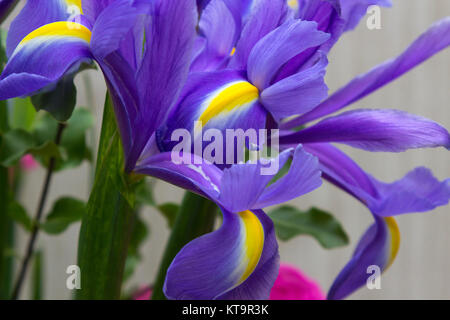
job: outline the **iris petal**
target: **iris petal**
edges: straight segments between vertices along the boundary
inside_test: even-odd
[[[285,129],[299,126],[339,110],[363,98],[401,76],[450,45],[450,18],[446,18],[435,23],[400,55],[377,66],[368,72],[357,77],[332,95],[309,113],[294,119],[283,125]]]
[[[361,239],[351,259],[339,274],[333,283],[328,293],[328,299],[342,299],[364,285],[365,285],[372,271],[375,270],[371,268],[379,268],[379,271],[384,272],[393,262],[397,254],[400,243],[400,235],[397,223],[394,218],[390,217],[382,218],[375,216],[375,222],[366,232]]]
[[[182,249],[175,258],[168,270],[164,288],[165,295],[171,299],[223,299],[225,294],[245,283],[248,278],[258,269],[262,256],[267,254],[267,248],[264,238],[273,236],[273,227],[266,229],[267,220],[261,220],[260,214],[249,211],[238,213],[233,213],[223,210],[223,225],[216,231],[196,239],[191,242]],[[273,255],[273,247],[269,252]],[[268,258],[264,257],[263,262]]]
[[[336,116],[327,118],[312,126],[294,133],[285,135],[280,138],[280,143],[289,145],[293,143],[303,143],[334,142],[346,144],[356,148],[372,151],[400,152],[416,148],[426,148],[441,147],[450,148],[450,134],[444,127],[428,119],[401,111],[397,110],[381,109],[382,110],[358,109],[360,110],[348,111]]]
[[[8,62],[0,78],[0,99],[2,100],[14,97],[32,94],[32,93],[58,81],[65,73],[78,65],[81,61],[92,58],[89,48],[89,43],[91,35],[91,31],[83,25],[71,22],[56,22],[42,26],[25,37],[15,50]]]

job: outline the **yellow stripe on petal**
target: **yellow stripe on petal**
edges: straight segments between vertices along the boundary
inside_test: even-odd
[[[60,21],[58,22],[54,22],[43,26],[35,30],[26,36],[19,44],[19,46],[24,44],[31,40],[41,37],[57,36],[66,37],[75,37],[83,40],[89,43],[91,39],[91,31],[83,25],[72,22]]]
[[[392,264],[396,257],[399,250],[400,244],[400,233],[398,225],[396,221],[393,217],[386,217],[385,219],[384,217],[388,230],[390,239],[390,251],[387,253],[389,254],[386,269]]]
[[[245,264],[245,268],[243,273],[238,284],[240,284],[246,280],[252,273],[255,269],[261,257],[264,245],[264,230],[262,225],[259,219],[253,212],[249,211],[245,211],[240,213],[239,213],[241,220],[243,224],[245,235],[244,248],[245,254],[243,263]]]
[[[201,121],[204,127],[210,120],[219,115],[224,113],[228,113],[240,107],[248,105],[248,104],[257,100],[259,96],[259,92],[257,88],[248,82],[242,81],[233,84],[223,89],[221,89],[219,93],[212,99],[207,107],[198,119]]]

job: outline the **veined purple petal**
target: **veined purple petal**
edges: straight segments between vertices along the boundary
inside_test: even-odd
[[[274,118],[278,122],[282,119],[293,115],[302,114],[311,110],[327,97],[328,88],[325,83],[324,78],[328,61],[325,54],[321,54],[320,59],[311,67],[275,83],[263,91],[261,95],[261,102]]]
[[[49,85],[57,82],[64,74],[77,67],[80,62],[92,58],[89,48],[89,43],[91,36],[91,31],[84,26],[80,24],[69,22],[55,22],[42,26],[25,37],[16,48],[12,54],[0,78],[0,100],[31,94]]]
[[[450,148],[450,135],[447,130],[438,124],[427,119],[401,111],[395,110],[375,110],[361,109],[359,110],[349,111],[337,116],[326,118],[317,124],[307,128],[280,138],[280,143],[290,145],[298,143],[336,142],[346,144],[356,148],[360,148],[369,151],[401,152],[413,148],[440,147]]]
[[[279,81],[296,73],[300,70],[310,67],[316,60],[319,51],[323,53],[327,54],[340,37],[343,32],[345,22],[340,16],[340,7],[337,0],[304,0],[298,2],[298,11],[296,18],[303,20],[317,22],[317,30],[330,34],[330,38],[324,43],[316,47],[310,48],[293,58],[287,63],[282,68],[277,75],[275,81]]]
[[[304,150],[302,146],[298,146],[294,152],[292,164],[288,173],[273,184],[266,188],[253,206],[253,208],[262,208],[286,202],[312,191],[321,186],[322,182],[318,159]],[[282,164],[280,160],[280,169],[282,168]]]
[[[280,190],[274,192],[264,193],[265,188],[272,179],[283,167],[288,159],[292,154],[292,150],[286,150],[276,158],[271,160],[270,163],[264,163],[261,161],[254,163],[249,162],[244,164],[237,164],[225,169],[221,180],[219,200],[222,205],[232,212],[238,212],[250,209],[260,209],[264,206],[257,206],[260,202],[264,203],[264,200],[273,200],[278,194]],[[261,201],[259,200],[262,195],[266,195]],[[267,168],[267,172],[262,172],[263,168]]]
[[[242,34],[236,46],[236,52],[230,61],[229,67],[238,70],[245,70],[247,65],[248,58],[255,44],[267,34],[282,24],[286,20],[288,12],[288,8],[285,0],[261,0],[253,5],[249,18],[243,29]]]
[[[223,0],[212,0],[203,11],[200,19],[199,26],[200,35],[205,38],[206,44],[204,49],[195,59],[191,67],[191,72],[202,71],[216,70],[223,66],[231,56],[234,46],[238,31],[239,32],[233,15]]]
[[[138,87],[141,98],[140,123],[136,126],[135,131],[133,150],[126,166],[127,171],[132,170],[143,149],[157,126],[161,124],[171,107],[176,101],[188,74],[190,63],[192,59],[197,20],[197,9],[195,0],[157,0],[152,2],[152,18],[146,32],[146,50],[137,78]]]
[[[129,31],[134,27],[134,23],[137,19],[139,12],[133,5],[133,0],[115,0],[98,15],[93,28],[92,35],[91,48],[92,52],[97,59],[101,60],[111,53],[119,48],[121,43]]]
[[[128,61],[118,52],[113,52],[101,60],[97,60],[104,74],[113,103],[116,117],[121,137],[122,144],[124,151],[125,159],[129,159],[133,140],[134,124],[138,121],[139,103],[139,96],[135,81],[135,70],[130,66]]]
[[[375,214],[380,216],[387,217],[408,213],[429,211],[439,206],[446,205],[450,199],[450,178],[442,181],[437,180],[429,170],[421,167],[414,170],[409,173],[403,178],[392,183],[387,183],[381,182],[362,170],[356,163],[341,151],[330,144],[305,144],[304,146],[307,151],[319,158],[320,166],[324,178],[350,194],[362,202]]]
[[[39,28],[47,24],[58,21],[66,21],[72,16],[76,16],[74,9],[80,11],[77,13],[81,13],[81,9],[75,4],[65,0],[28,0],[26,4],[17,17],[12,22],[8,32],[7,42],[7,46],[6,50],[8,57],[11,56],[18,44],[29,34],[34,30]]]
[[[336,92],[314,109],[308,113],[283,124],[283,128],[287,129],[296,127],[324,116],[337,111],[359,100],[394,80],[450,45],[450,18],[446,18],[433,25],[422,35],[404,52],[396,58],[387,61],[379,65],[367,73],[357,77],[348,84]]]
[[[285,23],[268,34],[256,43],[250,54],[248,61],[248,76],[252,83],[261,90],[265,89],[271,84],[273,79],[281,67],[289,60],[305,50],[312,47],[316,47],[323,43],[329,39],[329,35],[317,30],[317,25],[315,22],[296,20],[292,20]]]
[[[437,180],[429,169],[421,167],[409,172],[403,179],[390,183],[383,183],[372,178],[374,185],[378,189],[380,196],[384,201],[372,207],[372,211],[378,215],[384,217],[412,212],[423,212],[431,210],[439,206],[443,206],[448,204],[450,197],[450,178],[441,182]]]
[[[274,238],[274,231],[270,219],[265,218],[265,214],[261,212],[257,213],[247,211],[240,213],[233,213],[223,210],[224,219],[221,228],[216,231],[193,240],[178,253],[168,270],[164,287],[164,292],[169,299],[225,299],[234,297],[261,298],[268,297],[277,273],[277,249]],[[263,281],[259,283],[248,277],[257,272],[257,277]],[[248,280],[253,280],[246,286],[240,287]]]
[[[344,298],[366,284],[370,275],[376,271],[384,272],[392,263],[397,255],[400,243],[400,235],[397,223],[394,218],[390,217],[384,218],[374,216],[375,222],[366,232],[361,239],[351,259],[339,274],[333,283],[328,293],[327,299],[334,300]]]
[[[217,202],[220,191],[220,181],[222,177],[222,171],[214,165],[210,164],[194,154],[189,154],[190,164],[177,164],[173,161],[172,152],[165,152],[143,160],[135,169],[134,172],[149,175],[160,179],[177,186],[191,191]]]

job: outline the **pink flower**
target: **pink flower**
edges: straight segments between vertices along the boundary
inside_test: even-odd
[[[33,170],[33,169],[37,168],[38,165],[36,161],[31,154],[26,154],[21,158],[20,163],[21,166],[24,170],[29,171]]]
[[[150,298],[152,294],[152,289],[147,286],[144,286],[134,295],[133,300],[150,300]]]
[[[285,264],[281,264],[278,276],[272,289],[270,295],[270,300],[324,300],[325,296],[320,287],[317,283],[306,276],[296,267]]]

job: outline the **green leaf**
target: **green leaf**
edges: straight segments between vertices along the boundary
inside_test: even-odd
[[[167,203],[157,206],[158,209],[165,217],[167,219],[168,225],[171,229],[174,226],[176,217],[180,207],[178,204],[172,203]]]
[[[67,121],[71,116],[76,104],[76,97],[77,91],[73,81],[73,75],[67,75],[59,81],[54,89],[50,91],[37,94],[31,98],[31,100],[36,110],[46,110],[57,120],[61,122]]]
[[[28,98],[15,98],[10,100],[10,104],[9,123],[12,129],[22,129],[27,131],[31,130],[36,117],[37,113],[32,103],[31,104],[31,99],[27,97]]]
[[[283,206],[272,211],[268,214],[274,223],[277,235],[280,239],[285,241],[291,239],[296,236],[303,235],[309,235],[314,237],[323,247],[328,249],[343,246],[348,244],[349,240],[347,235],[340,223],[329,213],[316,208],[312,208],[306,212],[302,212],[296,208],[289,206]]]
[[[7,132],[2,136],[0,136],[0,164],[7,167],[12,165],[18,161],[27,151],[36,145],[36,141],[31,134],[21,129],[11,130]]]
[[[72,224],[81,220],[86,211],[86,205],[84,202],[73,198],[65,197],[56,201],[51,211],[47,216],[46,220],[40,226],[46,233],[55,235],[63,232]]]
[[[71,118],[67,123],[62,136],[59,149],[53,142],[57,132],[58,122],[47,113],[39,114],[34,124],[33,135],[41,147],[43,152],[37,152],[38,150],[33,150],[33,153],[44,166],[47,166],[51,156],[57,159],[55,170],[58,171],[78,166],[86,159],[91,160],[91,151],[87,145],[86,140],[86,134],[89,129],[93,127],[94,123],[94,118],[90,111],[84,108],[77,108],[74,112]]]
[[[128,248],[135,219],[133,191],[127,183],[128,177],[124,172],[124,162],[120,139],[116,124],[111,101],[107,99],[106,101],[99,147],[94,185],[87,206],[86,213],[82,220],[78,248],[78,264],[83,273],[81,280],[81,290],[77,290],[76,299],[120,299],[121,289]]]
[[[12,201],[9,206],[8,210],[8,214],[10,217],[12,219],[23,227],[26,231],[32,231],[33,221],[28,215],[26,211],[18,202]]]
[[[91,160],[91,152],[86,143],[86,132],[93,127],[95,120],[93,115],[88,109],[82,108],[77,108],[68,122],[67,126],[63,134],[61,142],[61,147],[66,151],[66,160],[64,161],[63,168],[79,166],[84,159]]]

